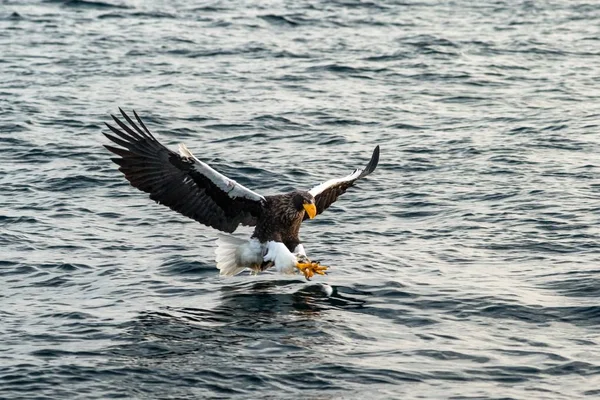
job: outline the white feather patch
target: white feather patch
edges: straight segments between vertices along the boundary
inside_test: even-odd
[[[274,262],[274,266],[277,271],[282,273],[289,274],[294,273],[298,271],[296,267],[297,263],[296,255],[290,252],[284,244],[280,242],[270,241],[266,243],[267,252],[263,259],[267,262],[270,261]]]
[[[356,169],[353,173],[342,178],[332,179],[318,185],[309,190],[309,193],[314,197],[315,197],[327,189],[334,186],[345,182],[352,181],[358,178],[363,171],[362,169]]]
[[[181,143],[179,146],[179,151],[181,156],[193,160],[193,168],[199,173],[206,177],[220,189],[227,193],[230,198],[244,198],[257,201],[266,200],[263,196],[230,179],[213,169],[207,164],[201,161],[192,154],[185,144]]]
[[[265,246],[256,239],[242,239],[229,235],[219,234],[215,251],[217,267],[220,271],[220,275],[229,276],[233,276],[241,272],[247,268],[256,269],[262,264],[264,251]]]
[[[306,253],[303,245],[302,244],[298,244],[295,249],[294,248],[293,254],[297,255],[301,255],[306,256]]]

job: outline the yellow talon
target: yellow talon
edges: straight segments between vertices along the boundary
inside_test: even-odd
[[[304,275],[307,280],[313,277],[315,273],[321,275],[325,275],[325,271],[329,268],[321,265],[317,262],[309,262],[307,263],[297,263],[297,267]]]

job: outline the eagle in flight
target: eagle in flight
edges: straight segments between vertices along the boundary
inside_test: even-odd
[[[105,145],[107,149],[120,157],[112,158],[131,185],[150,194],[151,199],[203,224],[227,233],[233,233],[239,225],[255,226],[252,238],[244,240],[234,236],[221,234],[217,242],[216,256],[217,266],[221,275],[232,276],[247,268],[259,272],[271,267],[285,273],[301,271],[308,280],[316,273],[323,275],[327,267],[309,260],[299,237],[300,224],[306,219],[311,219],[324,211],[358,180],[367,176],[375,170],[379,159],[379,146],[375,147],[370,160],[364,169],[356,169],[353,173],[341,178],[328,180],[307,191],[297,190],[283,194],[264,196],[253,191],[221,174],[194,156],[183,143],[179,145],[179,153],[170,150],[155,139],[135,111],[133,111],[137,124],[121,109],[119,109],[125,122],[111,114],[116,126],[106,124],[113,135],[104,132],[105,136],[120,147]]]

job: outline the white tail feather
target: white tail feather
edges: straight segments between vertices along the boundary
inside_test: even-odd
[[[234,276],[241,272],[246,268],[250,268],[254,269],[259,268],[263,260],[263,249],[260,243],[255,239],[241,239],[230,235],[218,234],[217,247],[215,251],[216,257],[217,267],[220,271],[220,275],[229,276]]]

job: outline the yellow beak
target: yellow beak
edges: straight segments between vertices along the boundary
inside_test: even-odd
[[[314,204],[310,203],[305,203],[307,204],[303,204],[303,206],[310,219],[312,219],[316,216],[317,212],[316,206]]]

